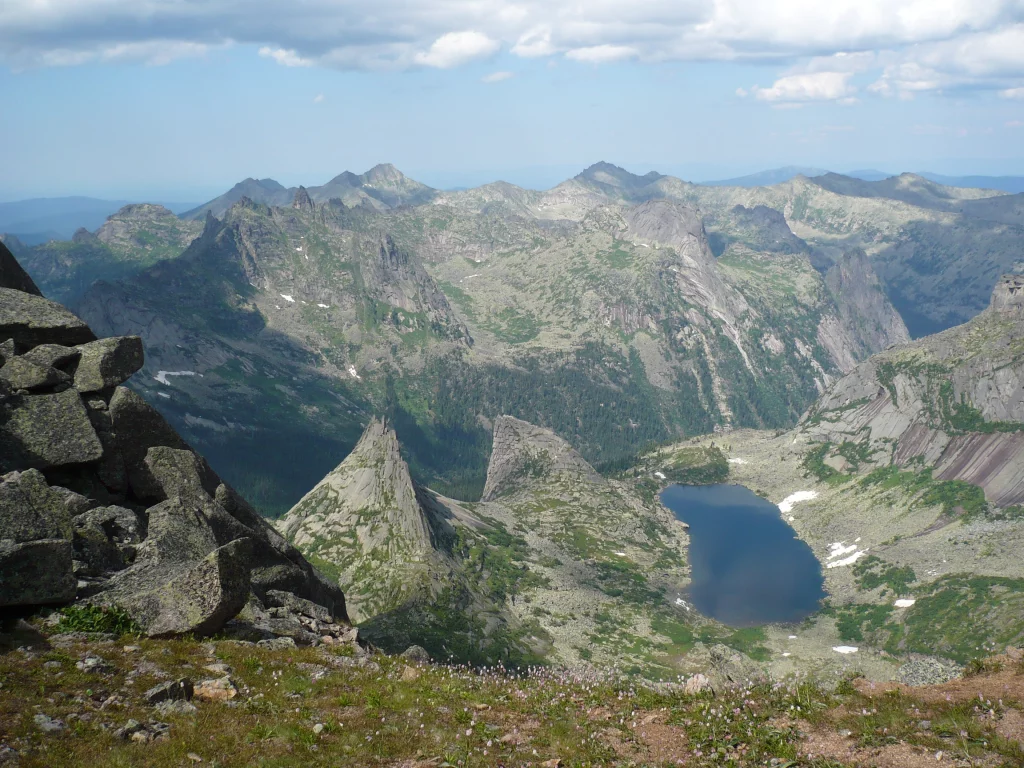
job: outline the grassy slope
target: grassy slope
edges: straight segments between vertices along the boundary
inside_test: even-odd
[[[49,647],[37,638],[0,636],[8,642],[0,653],[0,754],[22,766],[178,766],[192,764],[228,766],[573,766],[764,765],[769,763],[817,768],[841,768],[858,762],[909,766],[907,755],[927,755],[931,765],[950,766],[967,762],[1010,768],[1024,760],[1020,735],[1024,690],[1024,662],[1004,657],[976,665],[974,678],[922,689],[876,688],[846,676],[832,692],[807,678],[768,684],[746,680],[714,697],[653,690],[612,675],[586,677],[567,672],[538,672],[522,678],[455,667],[411,665],[396,657],[375,656],[362,665],[352,663],[352,647],[271,650],[233,642],[159,641],[121,638],[114,641],[76,640]],[[240,694],[228,703],[198,701],[195,713],[162,715],[144,703],[142,692],[165,679],[207,677],[203,664],[227,663]],[[120,740],[113,733],[130,719],[168,723],[167,738],[146,744]],[[86,655],[98,655],[110,666],[105,673],[83,672],[75,664]],[[60,721],[66,727],[57,733],[43,733],[33,719],[40,714]]]

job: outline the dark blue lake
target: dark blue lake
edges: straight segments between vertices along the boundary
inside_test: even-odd
[[[797,538],[795,532],[782,518],[777,506],[759,497],[745,487],[733,485],[691,486],[672,485],[661,493],[661,502],[689,526],[692,578],[688,598],[701,613],[729,625],[739,627],[799,621],[818,610],[820,601],[825,596],[821,566],[808,545]]]

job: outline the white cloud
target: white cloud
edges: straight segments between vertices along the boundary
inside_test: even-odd
[[[520,36],[511,50],[515,55],[526,58],[532,58],[549,56],[557,52],[551,41],[552,32],[549,26],[541,26],[530,30]]]
[[[497,83],[512,78],[514,74],[508,71],[497,71],[483,77],[481,82],[488,83]]]
[[[1024,84],[1024,24],[1014,24],[995,30],[961,35],[949,40],[915,46],[899,53],[889,53],[889,60],[878,80],[868,88],[873,92],[907,98],[924,91],[950,91],[967,88],[1006,91]]]
[[[1024,121],[1020,120],[1012,120],[1005,123],[1005,127],[1010,128],[1019,128],[1024,127]]]
[[[565,54],[566,58],[580,62],[597,64],[623,60],[637,55],[637,50],[629,46],[605,44],[601,45],[570,49]]]
[[[848,83],[852,73],[846,72],[816,72],[818,73],[788,75],[779,79],[769,88],[753,87],[750,92],[758,99],[769,102],[788,103],[795,103],[815,101],[848,101],[857,90]]]
[[[719,60],[777,62],[776,84],[759,91],[767,102],[780,105],[783,92],[808,100],[838,97],[814,95],[853,89],[841,72],[871,72],[874,83],[867,93],[906,97],[922,92],[981,87],[997,94],[1024,87],[1024,0],[672,0],[435,0],[429,3],[400,0],[215,0],[3,0],[0,4],[0,60],[11,66],[72,66],[88,62],[138,60],[156,65],[225,45],[249,46],[285,66],[321,66],[343,69],[398,70],[419,67],[452,68],[505,50],[524,58],[562,57],[592,64],[633,58],[640,62]]]
[[[324,102],[325,98],[324,93],[319,93],[312,100],[314,104],[318,104]]]
[[[312,66],[313,62],[300,56],[295,50],[279,48],[272,48],[268,46],[264,46],[259,49],[259,56],[274,59],[277,63],[287,67],[305,67]]]
[[[435,40],[427,51],[419,53],[414,57],[418,64],[436,68],[447,69],[459,66],[473,60],[492,55],[499,49],[500,43],[477,31],[448,32]]]
[[[1015,88],[1011,88],[1000,91],[1000,96],[1009,99],[1024,99],[1024,87],[1017,87]]]

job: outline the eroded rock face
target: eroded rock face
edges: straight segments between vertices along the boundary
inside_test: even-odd
[[[839,444],[868,437],[879,461],[908,466],[921,462],[933,468],[936,479],[966,481],[982,487],[988,500],[1002,507],[1024,502],[1024,366],[1017,350],[1024,335],[1024,275],[1005,275],[994,288],[990,308],[966,324],[917,341],[895,347],[864,362],[829,388],[802,420],[801,431],[811,439]]]
[[[122,384],[143,365],[143,348],[138,336],[96,340],[88,326],[61,306],[21,289],[29,285],[5,249],[0,258],[0,360],[0,471],[5,473],[0,480],[0,606],[28,606],[68,603],[78,598],[124,609],[151,637],[219,632],[248,602],[258,607],[267,599],[277,607],[258,631],[273,638],[273,619],[283,626],[300,615],[340,630],[334,621],[348,621],[342,591],[325,580],[185,443],[155,409]],[[303,628],[299,639],[319,642],[320,635]]]
[[[80,358],[75,374],[74,383],[76,389],[82,393],[96,392],[122,384],[143,365],[143,347],[141,339],[137,336],[126,336],[98,340],[78,347]]]
[[[0,469],[6,470],[26,468],[46,469],[95,462],[103,456],[103,449],[90,421],[84,405],[75,390],[69,389],[62,392],[13,394],[0,404]]]

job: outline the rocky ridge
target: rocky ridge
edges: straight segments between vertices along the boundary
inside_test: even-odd
[[[982,487],[988,499],[1002,508],[1024,502],[1024,357],[1021,345],[1024,329],[1024,276],[1007,274],[995,285],[989,309],[965,325],[876,355],[832,386],[803,419],[800,429],[805,438],[839,446],[844,443],[862,444],[872,463],[931,466],[938,480],[962,480]]]
[[[35,291],[6,248],[0,246],[0,338],[0,473],[0,604],[6,611],[77,602],[120,609],[148,636],[203,635],[230,630],[253,640],[283,636],[313,644],[342,630],[336,622],[347,622],[343,592],[326,581],[179,437],[159,413],[123,384],[144,364],[142,341],[136,336],[97,339],[80,319]]]

